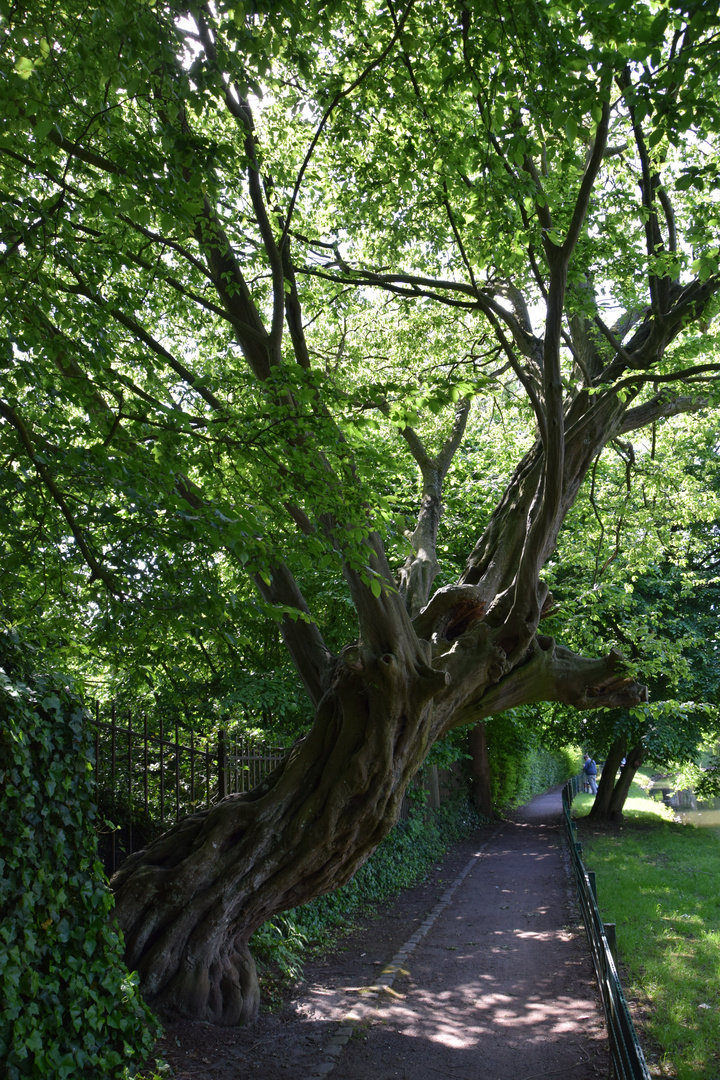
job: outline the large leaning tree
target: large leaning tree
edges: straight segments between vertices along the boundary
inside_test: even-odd
[[[545,699],[587,709],[632,706],[646,696],[615,650],[597,660],[576,655],[540,630],[552,602],[541,574],[589,468],[610,441],[677,414],[711,408],[718,370],[714,346],[720,224],[713,193],[718,170],[718,22],[715,4],[505,2],[400,0],[197,3],[53,0],[2,2],[1,11],[2,189],[0,257],[4,338],[0,408],[5,603],[24,588],[37,602],[85,602],[88,620],[110,609],[119,626],[132,606],[171,603],[189,572],[232,585],[244,571],[274,615],[316,715],[311,730],[262,786],[187,818],[120,869],[112,882],[129,965],[138,970],[147,1001],[174,1014],[230,1025],[252,1017],[259,1002],[248,937],[272,913],[301,903],[346,881],[393,826],[404,789],[435,739],[513,706]],[[435,588],[443,487],[473,407],[502,393],[523,399],[533,427],[528,445],[454,582]],[[393,488],[372,441],[393,430],[420,472],[421,489],[405,561],[386,557]],[[338,651],[325,642],[302,589],[311,572],[337,576],[357,615],[357,639]],[[424,417],[452,415],[441,434]]]

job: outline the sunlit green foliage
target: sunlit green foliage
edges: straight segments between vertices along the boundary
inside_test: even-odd
[[[622,649],[630,670],[641,672],[650,686],[650,703],[631,712],[589,713],[582,717],[562,707],[540,707],[548,737],[556,744],[575,732],[586,748],[601,758],[615,738],[625,738],[628,748],[643,738],[647,759],[665,768],[696,760],[706,742],[717,737],[720,672],[717,610],[720,599],[717,546],[720,511],[716,425],[711,413],[690,419],[681,417],[656,425],[635,439],[618,441],[596,463],[589,482],[571,512],[557,552],[546,571],[557,609],[544,624],[580,651],[592,648],[592,642]]]
[[[646,306],[646,261],[705,278],[715,270],[720,221],[706,197],[717,168],[713,140],[718,121],[708,5],[517,3],[492,9],[480,4],[217,4],[213,9],[217,61],[204,58],[197,25],[167,4],[109,0],[91,9],[39,0],[26,9],[1,5],[2,61],[3,316],[7,330],[3,371],[3,597],[7,616],[76,668],[100,670],[105,685],[132,675],[166,694],[224,697],[223,673],[270,671],[278,664],[278,633],[259,662],[256,630],[271,613],[247,585],[247,573],[266,573],[281,552],[310,598],[313,616],[341,642],[353,637],[354,617],[339,577],[340,558],[320,530],[300,535],[282,507],[290,499],[315,520],[338,510],[350,551],[372,521],[384,532],[394,564],[402,563],[417,511],[417,479],[399,432],[411,422],[432,447],[447,429],[454,401],[466,394],[478,399],[469,435],[449,479],[441,582],[450,581],[485,523],[519,455],[535,435],[532,409],[472,293],[483,288],[507,305],[524,288],[536,329],[544,316],[542,289],[532,263],[547,240],[561,242],[605,102],[613,95],[610,148],[572,267],[569,312],[608,317]],[[271,278],[260,225],[245,183],[249,149],[223,98],[230,79],[254,108],[259,162],[273,208],[272,229],[292,236],[294,263],[284,282],[303,302],[310,367],[294,364],[286,339],[281,364],[265,382],[254,379],[243,362],[235,326],[212,287],[200,247],[216,225],[239,255],[258,313],[272,318]],[[647,256],[631,117],[646,124],[648,148],[672,195],[677,248]],[[657,376],[701,362],[711,371],[716,330],[710,317],[668,348]],[[597,544],[587,521],[575,534],[580,549],[594,554],[595,576],[575,602],[594,606],[616,586],[600,573],[612,552],[613,524]],[[386,268],[450,283],[446,289],[378,280]],[[309,463],[318,448],[335,471],[332,485]],[[682,384],[714,399],[698,372]],[[570,350],[562,358],[568,385],[577,377]],[[650,556],[632,537],[636,565]],[[212,204],[215,226],[202,216]]]
[[[577,746],[565,746],[554,750],[545,748],[534,709],[509,711],[491,720],[487,726],[488,755],[490,764],[493,805],[500,810],[525,804],[536,795],[580,772],[582,760],[581,749]]]

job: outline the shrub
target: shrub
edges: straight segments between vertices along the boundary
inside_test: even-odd
[[[158,1031],[157,1022],[140,999],[134,980],[124,967],[120,934],[111,921],[112,898],[96,857],[94,823],[96,814],[92,790],[92,749],[87,735],[84,710],[70,687],[57,675],[35,673],[31,650],[21,647],[10,634],[0,632],[0,982],[2,993],[0,1021],[0,1057],[7,1080],[35,1077],[104,1080],[132,1076],[151,1051]]]
[[[488,737],[488,754],[491,772],[491,787],[493,806],[499,808],[510,808],[522,805],[538,794],[557,784],[562,783],[581,769],[582,755],[579,747],[569,746],[559,750],[547,749],[540,745],[537,735],[525,725],[520,711],[510,710],[491,720],[487,727]]]

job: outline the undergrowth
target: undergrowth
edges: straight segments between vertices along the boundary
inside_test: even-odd
[[[449,845],[469,835],[483,820],[464,793],[452,797],[437,810],[428,809],[421,799],[415,798],[408,819],[399,823],[350,882],[331,893],[275,917],[258,929],[249,943],[256,960],[264,999],[271,1008],[279,1006],[283,995],[301,975],[304,962],[320,949],[325,949],[342,930],[352,925],[352,918],[423,879],[430,866],[444,855]]]
[[[716,830],[675,823],[668,808],[648,797],[641,786],[633,785],[620,825],[595,827],[592,822],[579,820],[585,865],[597,873],[598,900],[603,919],[616,922],[622,982],[640,1018],[641,1034],[653,1075],[688,1080],[720,1080],[720,895],[717,888],[720,871],[720,836]],[[580,813],[592,798],[579,796],[572,807]]]

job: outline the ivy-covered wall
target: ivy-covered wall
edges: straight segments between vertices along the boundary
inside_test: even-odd
[[[123,962],[120,937],[111,920],[112,900],[96,857],[90,747],[82,706],[66,683],[54,674],[38,674],[32,652],[0,629],[0,1075],[8,1080],[30,1077],[57,1080],[120,1080],[135,1075],[152,1050],[158,1028],[155,1019],[143,1004]]]

